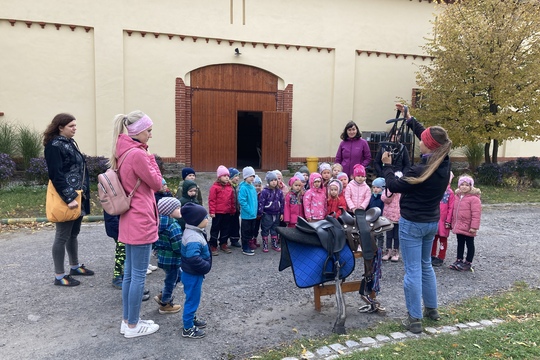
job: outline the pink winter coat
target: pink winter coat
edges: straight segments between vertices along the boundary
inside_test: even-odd
[[[162,176],[153,154],[147,154],[147,145],[134,140],[126,134],[121,134],[117,140],[116,151],[116,159],[120,157],[128,150],[132,148],[137,149],[130,152],[126,157],[120,168],[119,172],[122,185],[127,193],[131,192],[134,188],[139,177],[141,180],[141,184],[135,192],[132,198],[130,209],[119,217],[119,236],[118,240],[123,243],[131,245],[144,245],[156,242],[158,238],[158,232],[159,218],[154,193],[160,190],[162,185]]]
[[[456,189],[453,213],[452,226],[452,230],[454,234],[460,234],[472,237],[476,236],[478,234],[469,232],[469,229],[480,229],[481,209],[481,202],[480,197],[481,193],[479,189],[473,187],[469,193],[461,194],[459,190]]]
[[[438,225],[438,231],[437,235],[441,237],[448,237],[450,233],[450,229],[445,227],[445,223],[452,224],[453,211],[454,207],[454,202],[455,196],[453,191],[449,185],[440,203],[440,219]]]
[[[382,193],[381,198],[384,203],[383,216],[387,218],[394,223],[398,222],[400,218],[400,208],[399,203],[401,195],[400,193],[392,193],[385,189]]]
[[[303,195],[301,191],[298,194],[291,190],[285,195],[284,214],[283,221],[291,225],[295,225],[298,221],[298,217],[304,217],[303,204]]]
[[[308,220],[321,220],[325,218],[327,209],[326,192],[322,187],[315,189],[313,185],[314,180],[318,178],[322,180],[322,176],[318,173],[311,173],[309,179],[310,189],[304,194],[303,201],[305,218]]]
[[[347,205],[350,210],[353,210],[358,208],[367,209],[370,201],[371,195],[371,190],[369,186],[364,182],[360,184],[353,180],[349,183],[345,189],[345,198]]]

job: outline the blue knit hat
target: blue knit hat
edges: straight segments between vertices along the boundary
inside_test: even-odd
[[[275,180],[277,180],[278,179],[276,173],[273,171],[268,171],[266,175],[266,179],[267,183],[270,183],[270,181]]]
[[[255,184],[262,184],[262,182],[261,178],[257,175],[255,175],[255,178],[253,182]]]
[[[182,174],[182,178],[184,181],[186,177],[191,174],[196,174],[193,168],[188,167],[184,167],[186,168],[183,168],[181,174]]]
[[[208,213],[204,207],[200,205],[191,202],[187,202],[184,206],[181,207],[181,213],[182,217],[187,224],[194,226],[198,226],[206,217]]]
[[[373,180],[372,185],[373,186],[385,189],[385,178],[380,177]]]
[[[229,171],[229,175],[231,179],[233,178],[239,174],[239,170],[233,167],[232,167],[228,169]]]

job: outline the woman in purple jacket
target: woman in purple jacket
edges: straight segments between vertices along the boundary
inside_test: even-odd
[[[361,164],[366,168],[371,164],[371,153],[367,141],[361,138],[361,133],[354,121],[349,121],[345,127],[343,132],[340,137],[342,140],[338,148],[335,159],[335,162],[341,164],[343,168],[343,172],[347,174],[350,177],[353,171],[354,164]]]

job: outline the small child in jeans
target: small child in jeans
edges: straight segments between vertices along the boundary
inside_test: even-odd
[[[472,271],[472,263],[475,252],[474,239],[480,226],[481,212],[481,202],[480,197],[481,193],[480,189],[474,187],[474,180],[469,175],[462,175],[458,181],[458,188],[455,193],[455,198],[452,223],[452,232],[457,235],[458,248],[457,246],[457,259],[449,268],[461,271]],[[463,262],[465,244],[467,247],[467,256]]]
[[[454,175],[450,171],[450,180],[447,189],[440,202],[440,217],[438,225],[438,231],[433,242],[431,256],[432,262],[432,266],[442,266],[445,259],[447,248],[447,240],[450,232],[452,221],[453,211],[455,196],[453,191],[451,188],[451,183]]]
[[[384,203],[381,196],[385,188],[385,178],[380,177],[373,180],[372,185],[372,192],[369,203],[367,209],[378,207],[381,211],[381,215],[384,210]],[[375,235],[376,242],[378,248],[383,249],[384,245],[384,233],[380,233]]]
[[[212,259],[206,239],[206,234],[205,229],[208,223],[208,215],[206,209],[199,205],[192,203],[188,203],[181,208],[181,215],[184,219],[186,223],[186,229],[183,235],[181,246],[181,262],[182,274],[181,279],[184,285],[185,298],[183,316],[183,325],[182,336],[188,338],[201,338],[205,336],[205,332],[201,329],[206,328],[207,322],[195,316],[200,303],[202,291],[202,286],[205,275],[211,270],[212,263]]]
[[[271,245],[272,249],[279,252],[281,249],[278,245],[277,231],[275,230],[283,219],[284,205],[284,197],[282,192],[278,187],[278,178],[274,171],[269,171],[266,175],[267,186],[263,189],[259,200],[258,209],[258,215],[262,216],[261,224],[262,230],[263,248],[263,252],[268,252],[268,236],[271,235]]]
[[[179,200],[174,197],[166,197],[159,200],[157,205],[159,216],[159,230],[158,228],[159,237],[155,245],[158,258],[158,267],[163,269],[165,273],[164,285],[160,294],[154,297],[154,300],[160,305],[158,310],[160,314],[169,314],[176,313],[180,311],[181,306],[173,303],[174,296],[172,295],[177,283],[180,281],[181,275],[180,264],[181,266],[181,252],[182,230],[177,220],[181,217],[180,210],[181,205]]]
[[[287,227],[295,227],[298,219],[298,217],[304,217],[302,198],[303,198],[303,185],[302,181],[303,177],[300,173],[301,178],[294,176],[289,180],[289,192],[285,196],[284,213],[284,217],[283,221],[287,224]]]

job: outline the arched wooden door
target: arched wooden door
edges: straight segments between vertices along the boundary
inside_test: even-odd
[[[195,70],[191,74],[191,142],[191,165],[198,171],[215,171],[220,164],[229,167],[237,167],[237,115],[239,111],[255,111],[272,114],[277,112],[278,77],[261,69],[249,66],[234,64],[222,64],[209,66]],[[288,122],[276,120],[279,115],[269,115],[268,120],[264,121],[267,115],[263,115],[262,151],[262,159],[261,166],[265,169],[283,169],[287,168],[288,148],[282,144],[287,144]],[[280,124],[286,127],[276,132],[276,125]],[[281,118],[289,117],[289,113],[285,113]]]

